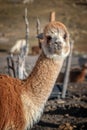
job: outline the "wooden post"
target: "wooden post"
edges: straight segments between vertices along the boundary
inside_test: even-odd
[[[39,18],[37,18],[36,26],[37,32],[37,37],[41,32],[41,26]],[[40,49],[41,49],[41,45],[39,37],[38,39],[38,44]]]
[[[7,62],[8,70],[8,74],[13,77],[16,77],[15,65],[14,64],[13,55],[11,55],[7,57]]]
[[[28,50],[30,46],[29,45],[29,23],[27,13],[27,8],[25,8],[25,19],[26,31],[26,37],[25,35],[26,43],[26,49],[25,52],[27,56],[27,48]]]
[[[23,79],[26,78],[27,74],[25,67],[25,59],[27,55],[27,49],[30,49],[28,48],[29,42],[29,23],[27,17],[27,8],[25,8],[25,18],[26,32],[26,37],[25,35],[26,42],[26,46],[25,47],[21,47],[21,49],[20,53],[18,57],[18,63],[17,70],[17,74],[19,79]]]
[[[55,21],[55,11],[54,11],[50,13],[50,19],[49,20],[50,22]]]
[[[17,61],[18,61],[17,68],[17,77],[20,79],[24,79],[24,73],[25,61],[24,57],[21,56],[23,55],[19,55]]]
[[[73,41],[71,41],[70,46],[70,53],[66,61],[66,65],[65,74],[63,85],[62,98],[65,98],[66,93],[69,79],[70,68],[71,64],[72,56],[73,45]]]

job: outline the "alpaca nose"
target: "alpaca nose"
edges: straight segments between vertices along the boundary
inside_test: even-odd
[[[59,41],[56,41],[55,44],[57,45],[61,45],[63,43]]]
[[[56,41],[55,44],[56,49],[60,50],[61,48],[62,50],[62,42],[60,41]]]

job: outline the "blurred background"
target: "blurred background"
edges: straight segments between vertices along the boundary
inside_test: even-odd
[[[42,30],[42,32],[44,27],[49,20],[50,12],[55,11],[56,15],[56,20],[63,22],[67,27],[70,33],[70,37],[74,40],[74,51],[78,53],[78,52],[82,53],[86,53],[87,51],[87,10],[87,1],[85,0],[42,0],[44,1],[40,0],[0,0],[0,52],[1,56],[3,53],[1,52],[8,52],[11,47],[13,46],[18,39],[25,38],[25,24],[24,17],[23,19],[25,7],[27,7],[28,11],[29,28],[30,30],[29,39],[30,37],[29,42],[31,47],[35,45],[38,45],[38,42],[36,37],[37,33],[36,26],[36,22],[37,16],[40,20]]]

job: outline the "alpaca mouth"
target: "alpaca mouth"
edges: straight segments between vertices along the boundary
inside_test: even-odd
[[[55,50],[54,54],[61,55],[62,51],[63,50]]]

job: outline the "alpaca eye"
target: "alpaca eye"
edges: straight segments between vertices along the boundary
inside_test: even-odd
[[[51,36],[47,36],[47,43],[49,43],[52,38]]]
[[[63,37],[65,41],[66,38],[67,36],[65,33]]]

